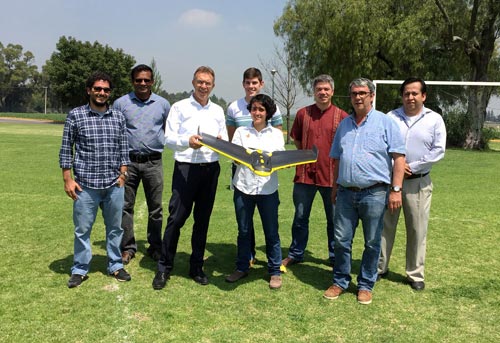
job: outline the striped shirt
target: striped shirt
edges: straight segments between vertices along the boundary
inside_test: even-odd
[[[252,119],[250,113],[247,108],[248,104],[244,97],[238,100],[233,102],[228,106],[226,120],[226,125],[238,128],[239,127],[248,127],[252,126]],[[275,127],[283,124],[282,116],[278,107],[277,106],[276,111],[273,115],[270,120],[271,125]]]
[[[62,169],[73,169],[75,181],[82,186],[95,189],[104,189],[115,185],[120,173],[120,166],[129,164],[128,147],[125,119],[121,112],[110,108],[103,114],[92,111],[89,104],[70,110],[65,122],[61,148],[59,154],[59,164]]]

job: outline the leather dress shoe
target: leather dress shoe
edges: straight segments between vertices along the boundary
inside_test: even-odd
[[[155,276],[153,280],[152,285],[153,289],[158,290],[160,290],[164,288],[167,282],[170,277],[170,274],[165,272],[158,271]]]
[[[248,272],[244,272],[237,270],[235,270],[232,274],[228,275],[225,279],[226,282],[233,283],[247,276],[248,276]]]
[[[410,285],[413,290],[420,291],[424,290],[425,286],[425,285],[424,281],[420,281],[412,282],[410,280]]]
[[[121,254],[122,259],[122,263],[125,265],[129,264],[130,260],[135,257],[135,254],[131,252],[127,251],[123,251]]]
[[[189,275],[193,280],[199,284],[204,285],[208,285],[209,283],[208,277],[206,275],[201,268],[197,270],[189,272]]]
[[[389,272],[387,271],[383,273],[378,273],[377,280],[375,281],[378,281],[383,278],[386,278],[387,277]]]

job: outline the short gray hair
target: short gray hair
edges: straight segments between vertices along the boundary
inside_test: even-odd
[[[356,78],[350,83],[349,88],[349,93],[354,85],[356,87],[361,87],[365,86],[368,87],[370,92],[373,93],[375,92],[375,87],[374,83],[370,80],[366,78]]]
[[[331,86],[333,91],[334,89],[334,81],[332,77],[330,75],[326,74],[322,74],[314,78],[312,85],[314,91],[316,85],[319,83],[329,83]]]

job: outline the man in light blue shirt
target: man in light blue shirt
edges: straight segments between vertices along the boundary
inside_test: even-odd
[[[139,185],[142,181],[148,209],[147,239],[149,244],[147,253],[153,260],[158,260],[161,254],[163,209],[162,204],[163,182],[163,175],[162,154],[165,142],[164,127],[170,108],[169,102],[164,98],[153,93],[151,89],[154,82],[152,68],[143,64],[134,67],[131,72],[131,80],[135,91],[121,97],[114,102],[113,107],[122,112],[126,119],[127,133],[129,144],[129,155],[131,164],[129,165],[125,188],[125,202],[123,210],[122,225],[124,232],[121,247],[122,259],[124,264],[128,264],[138,251],[134,232],[134,208],[136,196]]]
[[[332,202],[337,204],[334,218],[335,260],[333,271],[333,283],[323,295],[328,299],[337,299],[342,292],[348,288],[350,281],[352,243],[359,220],[361,219],[365,244],[358,277],[358,287],[357,301],[362,304],[370,304],[372,300],[372,290],[377,278],[377,265],[380,252],[381,235],[383,224],[383,216],[387,205],[392,212],[401,206],[401,189],[404,171],[404,142],[398,127],[395,122],[384,114],[373,109],[372,104],[376,88],[371,80],[360,78],[352,81],[349,87],[351,100],[354,112],[340,123],[337,129],[330,154],[335,161],[335,165],[332,190]]]
[[[411,77],[404,81],[400,89],[403,106],[387,114],[396,121],[404,137],[406,144],[406,158],[405,171],[402,194],[402,206],[405,218],[406,234],[406,275],[411,287],[419,292],[425,288],[424,277],[424,267],[426,248],[426,239],[432,194],[433,185],[429,174],[433,164],[444,158],[446,143],[446,128],[441,115],[423,106],[426,99],[426,85],[423,79]],[[388,266],[393,246],[400,213],[400,208],[393,212],[387,211],[384,217],[384,227],[382,235],[382,243],[378,269],[379,277],[385,277],[388,273]]]

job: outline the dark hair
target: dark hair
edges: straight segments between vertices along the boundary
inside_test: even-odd
[[[131,70],[131,80],[134,81],[135,77],[136,74],[143,71],[147,71],[151,73],[151,78],[153,81],[154,77],[152,68],[147,65],[143,64],[140,64],[136,66]]]
[[[245,79],[249,79],[258,78],[258,79],[261,83],[262,79],[262,74],[260,70],[254,67],[249,67],[251,68],[246,69],[243,74],[243,81],[245,81]]]
[[[257,102],[262,104],[266,110],[266,122],[268,122],[275,113],[277,109],[277,108],[272,98],[267,95],[263,94],[258,94],[252,98],[247,106],[248,111],[252,111],[251,110],[253,103]]]
[[[426,94],[427,90],[426,89],[426,85],[423,79],[421,78],[413,77],[409,77],[403,82],[400,88],[400,95],[403,95],[404,89],[406,85],[417,82],[421,84],[421,92],[422,94]]]
[[[106,73],[98,71],[96,71],[90,75],[86,81],[86,88],[92,88],[95,82],[100,80],[108,82],[111,89],[113,89],[113,84],[110,76]]]

